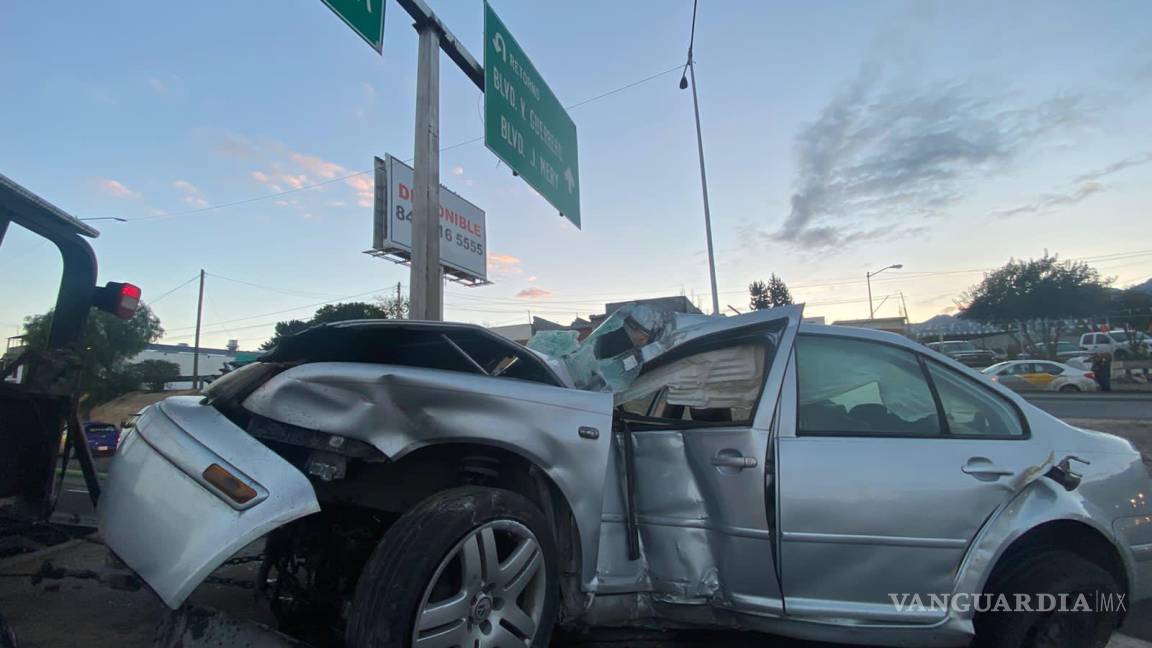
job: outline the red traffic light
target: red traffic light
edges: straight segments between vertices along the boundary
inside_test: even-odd
[[[93,305],[100,309],[113,314],[122,319],[131,319],[137,311],[142,293],[141,289],[134,284],[123,282],[109,282],[102,288],[97,288],[93,301]]]

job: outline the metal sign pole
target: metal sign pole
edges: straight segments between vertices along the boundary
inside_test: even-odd
[[[443,320],[443,298],[441,278],[439,216],[439,65],[439,34],[434,21],[425,21],[419,28],[419,40],[414,155],[414,180],[412,226],[412,247],[410,284],[411,320]]]

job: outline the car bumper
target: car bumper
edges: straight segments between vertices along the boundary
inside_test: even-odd
[[[214,569],[243,547],[281,525],[320,510],[310,481],[298,470],[209,406],[200,405],[200,397],[173,397],[148,408],[122,444],[111,466],[98,509],[100,530],[108,547],[147,583],[170,608],[177,608]],[[242,503],[232,499],[205,477],[205,471],[215,463],[256,493],[252,498]]]

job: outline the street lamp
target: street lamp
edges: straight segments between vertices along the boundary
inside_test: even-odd
[[[870,319],[874,319],[874,312],[870,281],[871,277],[879,274],[889,269],[900,269],[904,266],[901,264],[894,264],[873,272],[866,272],[866,279],[868,291],[868,297],[870,313]]]
[[[85,221],[92,221],[111,220],[119,222],[127,222],[127,218],[117,217],[96,217],[92,218],[82,218],[78,220]]]
[[[683,90],[688,88],[690,75],[694,110],[703,198],[706,235],[712,302],[712,315],[720,315],[718,299],[717,286],[708,194],[698,101],[694,70],[693,50],[697,3],[694,2],[692,27],[685,69],[678,86]]]

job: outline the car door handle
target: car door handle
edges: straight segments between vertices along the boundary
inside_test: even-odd
[[[713,466],[736,468],[740,469],[757,467],[758,463],[757,458],[730,454],[718,454],[712,457],[711,462]]]
[[[1014,471],[998,466],[988,459],[983,457],[974,457],[969,459],[965,465],[961,468],[962,472],[985,481],[993,481],[1002,477],[1013,475]]]

